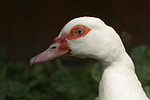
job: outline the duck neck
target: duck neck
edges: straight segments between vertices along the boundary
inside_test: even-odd
[[[99,96],[100,100],[148,100],[148,99],[145,94],[137,77],[134,70],[134,66],[132,61],[130,57],[125,53],[117,60],[112,62],[112,63],[110,62],[106,64],[107,63],[99,61],[102,65],[103,69],[101,79],[99,86]]]

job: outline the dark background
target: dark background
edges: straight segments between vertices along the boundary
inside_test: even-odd
[[[3,47],[9,55],[9,59],[14,60],[24,60],[28,61],[32,57],[46,49],[51,43],[52,39],[58,35],[61,29],[67,22],[76,17],[83,16],[93,16],[101,18],[107,25],[112,26],[116,30],[123,40],[123,41],[128,52],[134,47],[140,45],[150,45],[150,0],[78,0],[22,0],[1,0],[0,3],[0,47]]]

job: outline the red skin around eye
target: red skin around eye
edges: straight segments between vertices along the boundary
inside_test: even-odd
[[[87,27],[83,25],[78,25],[72,28],[70,33],[68,37],[69,40],[75,39],[83,37],[90,31],[92,30]],[[79,35],[74,32],[78,29],[83,29],[84,33],[80,35]]]
[[[69,35],[65,33],[61,34],[61,37],[58,37],[54,38],[53,42],[55,43],[56,42],[60,42],[61,44],[59,48],[61,50],[67,50],[65,49],[69,50],[68,43],[67,42],[67,38],[68,40],[77,39],[83,37],[90,31],[92,30],[90,29],[85,26],[81,25],[76,25],[78,26],[73,27],[70,32]],[[83,29],[83,32],[85,32],[80,35],[76,34],[76,30],[78,29]]]
[[[85,36],[89,31],[90,31],[92,30],[83,25],[78,25],[74,27],[71,29],[71,30],[69,35],[65,33],[62,34],[61,37],[58,37],[54,38],[53,42],[59,42],[57,41],[61,42],[66,40],[67,39],[71,40],[74,39],[80,38]],[[74,32],[78,29],[83,29],[84,33],[80,35],[79,35]]]

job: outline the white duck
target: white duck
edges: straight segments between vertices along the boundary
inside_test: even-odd
[[[101,20],[97,18],[91,17],[79,17],[81,18],[76,18],[67,23],[63,28],[58,36],[53,40],[53,44],[51,44],[49,48],[45,51],[31,59],[30,62],[31,65],[37,63],[47,61],[63,55],[68,53],[71,55],[78,57],[87,57],[95,59],[102,65],[103,70],[101,80],[99,86],[99,99],[102,100],[148,100],[148,98],[144,92],[140,83],[135,73],[134,66],[134,65],[131,59],[126,52],[121,40],[119,36],[115,31],[114,29],[108,26]]]

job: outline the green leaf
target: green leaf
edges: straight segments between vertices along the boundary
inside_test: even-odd
[[[0,100],[5,100],[5,95],[6,97],[4,89],[0,86]]]
[[[6,81],[8,82],[4,82],[2,85],[2,87],[8,97],[12,97],[19,98],[25,95],[29,90],[29,88],[27,86],[17,82],[13,81]]]
[[[61,71],[58,71],[54,73],[51,75],[51,84],[56,90],[57,91],[62,92],[62,93],[68,90],[68,89],[71,85],[71,77],[65,73]]]
[[[141,45],[143,46],[139,46],[134,48],[133,49],[130,54],[132,58],[136,63],[139,62],[149,62],[150,59],[150,47],[149,46]],[[150,64],[150,63],[149,63],[149,64]]]
[[[91,71],[92,75],[92,78],[95,80],[99,83],[100,79],[100,73],[101,69],[100,68],[100,64],[98,63],[96,63],[93,67]]]
[[[59,69],[60,70],[61,70],[66,73],[68,73],[68,69],[65,67],[63,65],[62,61],[60,59],[56,59],[55,62]]]
[[[44,68],[43,64],[38,64],[34,66],[34,70],[32,71],[32,75],[35,76],[36,76],[42,73],[43,70],[44,72]]]
[[[145,85],[144,90],[146,93],[149,99],[150,97],[150,86],[146,86]]]
[[[6,78],[7,68],[8,70],[8,68],[4,66],[5,67],[1,68],[0,76],[0,80],[3,82]]]
[[[93,100],[99,100],[99,97],[97,97]]]
[[[150,79],[148,76],[150,76],[150,47],[143,45],[144,46],[139,46],[134,48],[131,52],[130,54],[132,59],[133,59],[134,63],[136,67],[135,68],[137,74],[139,78],[142,82],[143,84],[147,84]]]
[[[143,78],[147,80],[150,80],[150,77],[147,76],[150,76],[150,69],[147,67],[142,66],[138,65],[136,65],[136,71],[139,77]]]

